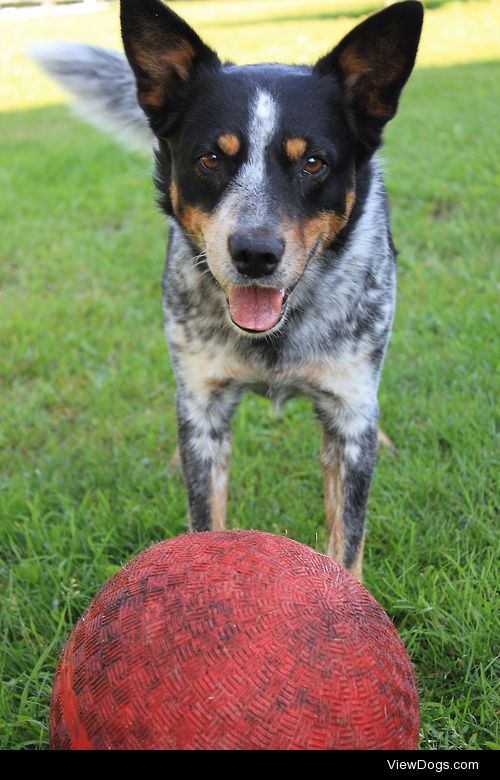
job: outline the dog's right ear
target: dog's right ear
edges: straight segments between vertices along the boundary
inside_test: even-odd
[[[206,45],[188,24],[159,0],[121,0],[121,27],[125,52],[136,79],[138,101],[148,118],[152,128],[159,136],[167,134],[186,89],[200,67],[219,68],[220,62],[215,52]]]

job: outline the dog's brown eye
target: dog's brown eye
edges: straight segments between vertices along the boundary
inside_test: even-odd
[[[326,165],[324,161],[320,158],[315,156],[310,156],[307,160],[303,168],[304,172],[311,175],[318,174]]]
[[[218,170],[220,166],[220,159],[218,155],[214,153],[210,153],[203,155],[200,159],[201,165],[205,168],[209,170]]]

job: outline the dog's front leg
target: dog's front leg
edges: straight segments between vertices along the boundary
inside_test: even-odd
[[[329,414],[323,405],[319,413],[322,424],[322,444],[321,455],[324,479],[324,491],[328,541],[328,554],[340,563],[361,581],[362,575],[362,564],[365,529],[365,516],[371,481],[375,463],[377,442],[377,408],[348,421],[344,413],[340,421],[338,409],[332,409]]]
[[[242,392],[230,386],[215,390],[194,394],[183,388],[178,388],[177,396],[178,444],[184,480],[188,498],[190,526],[192,531],[222,530],[225,525],[227,498],[227,490],[231,451],[231,421]]]

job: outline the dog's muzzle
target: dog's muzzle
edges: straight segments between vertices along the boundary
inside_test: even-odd
[[[286,242],[272,230],[260,229],[251,231],[233,233],[228,239],[228,248],[234,266],[242,278],[242,284],[232,284],[228,292],[228,300],[231,318],[234,324],[246,331],[261,333],[272,329],[282,318],[285,302],[285,289],[271,287],[266,280],[276,272],[283,256]]]

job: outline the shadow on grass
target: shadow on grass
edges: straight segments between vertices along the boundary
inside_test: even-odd
[[[352,8],[346,7],[324,12],[308,13],[281,15],[272,16],[268,15],[246,19],[235,18],[226,21],[219,18],[204,23],[204,28],[216,27],[221,28],[246,27],[295,22],[299,23],[315,21],[324,21],[342,18],[350,18],[357,19],[368,15],[382,9],[380,2],[368,2],[366,6]],[[454,2],[466,3],[468,0],[428,0],[424,3],[426,11],[436,9]]]

